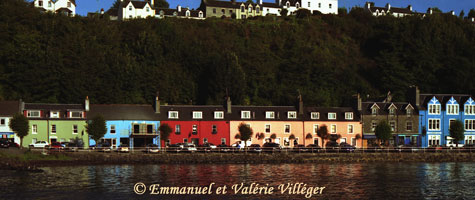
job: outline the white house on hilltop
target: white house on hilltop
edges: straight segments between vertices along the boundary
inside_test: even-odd
[[[155,10],[153,9],[154,5],[154,0],[146,1],[137,1],[125,0],[121,0],[121,3],[119,7],[118,14],[118,19],[120,20],[124,20],[137,18],[141,18],[154,17],[155,15]]]
[[[34,6],[46,11],[64,14],[68,16],[74,16],[76,13],[76,4],[75,0],[34,0],[34,3],[33,1]]]
[[[313,13],[314,11],[318,11],[324,14],[338,14],[338,0],[278,0],[274,3],[263,2],[262,0],[257,0],[257,4],[262,5],[262,15],[265,16],[269,14],[274,15],[280,16],[281,9],[287,9],[287,15],[290,15],[294,13],[299,9],[306,9]]]

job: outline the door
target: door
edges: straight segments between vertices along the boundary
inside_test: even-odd
[[[191,142],[197,146],[199,145],[199,138],[193,138],[192,137]]]

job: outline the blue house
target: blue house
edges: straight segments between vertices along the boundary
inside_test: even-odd
[[[473,144],[475,141],[475,104],[472,96],[464,94],[423,94],[418,95],[418,89],[417,88],[416,94],[419,96],[415,98],[415,103],[419,108],[419,124],[420,122],[419,131],[422,136],[422,147],[439,146],[455,146],[455,142],[450,136],[449,127],[450,129],[450,124],[459,119],[464,124],[465,130],[465,136],[464,140],[458,142],[460,147],[466,144]]]
[[[144,104],[92,104],[89,112],[88,113],[88,121],[99,114],[103,116],[106,121],[107,132],[101,140],[102,142],[106,142],[112,145],[112,148],[116,148],[124,144],[128,144],[131,148],[138,147],[144,147],[147,145],[152,143],[160,146],[159,129],[160,124],[158,111],[157,113],[152,105]],[[95,142],[90,138],[90,144],[95,146]]]

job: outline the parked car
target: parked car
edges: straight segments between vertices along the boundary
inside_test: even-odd
[[[335,141],[330,141],[326,143],[325,146],[325,152],[339,152],[340,148],[339,150],[339,144]]]
[[[192,143],[184,143],[183,146],[182,152],[188,152],[192,153],[197,151],[196,145]]]
[[[111,150],[111,145],[108,143],[101,143],[97,145],[96,145],[95,149],[98,151],[105,152],[111,152],[112,148]]]
[[[183,143],[175,143],[177,144],[172,144],[167,147],[166,151],[169,152],[174,152],[176,153],[181,151],[183,147]]]
[[[232,147],[230,147],[225,144],[221,144],[217,146],[218,151],[220,152],[224,152],[224,153],[228,152],[232,152]]]
[[[49,147],[49,143],[45,141],[37,141],[36,143],[28,145],[32,148],[47,148]]]
[[[62,144],[59,142],[53,142],[52,144],[51,142],[50,149],[51,150],[62,150],[64,148],[63,144]]]
[[[320,152],[320,151],[322,148],[317,144],[311,144],[307,145],[307,148],[308,152],[317,153],[315,152]]]
[[[80,145],[75,143],[69,142],[70,143],[66,143],[64,149],[65,151],[76,152],[78,151],[81,146]]]
[[[159,153],[159,150],[158,145],[154,144],[148,144],[146,147],[146,152],[149,153]]]
[[[128,144],[121,144],[117,149],[118,152],[121,153],[128,153],[130,151],[129,146]]]
[[[282,150],[282,146],[281,148],[280,144],[271,142],[267,142],[263,144],[263,151],[268,153],[279,152]]]
[[[356,148],[356,147],[353,146],[345,142],[341,142],[343,143],[340,143],[339,148],[340,146],[340,152],[354,152]]]
[[[261,153],[262,151],[262,149],[260,145],[258,144],[251,144],[248,150],[250,152],[257,153]]]
[[[305,146],[305,145],[302,144],[298,144],[294,146],[292,150],[294,152],[302,153],[303,152],[308,152],[308,150]]]
[[[217,147],[217,146],[211,143],[205,143],[198,146],[198,151],[202,152],[206,152],[215,151]]]
[[[0,148],[9,148],[10,146],[9,142],[5,140],[0,140]]]

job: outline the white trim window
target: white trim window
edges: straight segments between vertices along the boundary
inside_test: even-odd
[[[391,129],[391,131],[394,132],[396,131],[396,122],[395,121],[391,121],[389,122]]]
[[[78,125],[77,124],[73,124],[72,127],[72,133],[74,134],[78,134]]]
[[[289,134],[290,134],[291,130],[291,125],[289,124],[285,124],[284,127],[284,133]]]
[[[178,119],[179,117],[179,112],[177,111],[169,111],[168,114],[168,118],[171,119]]]
[[[354,132],[354,127],[351,123],[350,125],[349,123],[348,127],[347,131],[348,129],[348,134],[353,134]]]
[[[377,125],[377,123],[373,121],[371,124],[371,132],[374,132]]]
[[[69,114],[70,116],[68,117],[73,118],[83,118],[83,112],[81,111],[70,111]]]
[[[6,118],[1,118],[0,121],[0,126],[6,126]]]
[[[475,144],[475,135],[467,135],[469,136],[465,136],[465,141],[464,139],[465,143],[463,144],[468,145]]]
[[[389,111],[389,115],[393,115],[391,116],[395,115],[396,111],[395,113],[396,109],[394,108],[390,108]]]
[[[412,131],[413,127],[413,125],[412,121],[406,121],[406,131]]]
[[[269,124],[265,124],[265,133],[270,133],[271,131],[271,125]]]
[[[37,134],[38,132],[38,128],[37,124],[33,124],[32,127],[32,134]]]
[[[440,110],[441,106],[440,104],[429,104],[428,113],[432,115],[436,115],[440,114]]]
[[[375,116],[377,115],[378,109],[376,108],[372,108],[372,115]]]
[[[463,106],[465,107],[464,111],[465,115],[475,115],[475,105],[467,105]]]
[[[311,119],[319,119],[320,115],[319,116],[319,112],[311,112]]]
[[[266,111],[265,115],[266,113],[266,119],[274,119],[275,117],[275,112],[273,111]]]
[[[345,112],[345,119],[348,120],[353,120],[353,112]]]
[[[449,104],[451,105],[447,105],[447,114],[450,115],[458,115],[459,113],[459,105],[457,104]]]
[[[332,120],[336,119],[336,113],[328,113],[328,119],[332,119]]]
[[[251,117],[251,112],[249,111],[241,111],[241,119],[250,119]]]
[[[40,111],[38,110],[28,110],[27,113],[27,117],[40,117]]]
[[[221,144],[226,144],[226,138],[221,138]]]
[[[319,130],[319,125],[317,124],[313,124],[313,133],[316,134],[317,134],[318,128]]]
[[[465,130],[474,131],[475,131],[475,120],[473,119],[466,119],[465,122]]]
[[[53,124],[51,126],[51,132],[52,134],[56,134],[56,126],[57,125]]]
[[[336,134],[337,132],[337,125],[333,124],[332,124],[330,129],[332,130],[330,130],[332,134]]]
[[[193,111],[192,113],[193,119],[202,119],[202,112],[200,111]]]
[[[429,146],[436,146],[440,145],[440,135],[429,135],[428,142]]]
[[[51,111],[50,114],[50,118],[59,118],[59,111]]]
[[[297,112],[295,111],[290,111],[286,114],[288,114],[288,119],[296,119],[297,117]]]
[[[412,108],[408,108],[406,111],[406,113],[407,117],[411,117],[412,113],[413,113],[413,109]]]
[[[214,114],[214,118],[217,119],[223,119],[224,117],[224,112],[222,111],[215,111]]]
[[[181,125],[177,124],[176,126],[175,124],[175,132],[176,134],[180,134],[181,132]]]
[[[110,125],[110,132],[111,134],[115,134],[116,132],[116,126],[114,125]]]
[[[198,125],[192,125],[192,134],[195,134],[195,136],[198,132]]]
[[[428,130],[440,130],[440,119],[429,119],[428,122]]]

